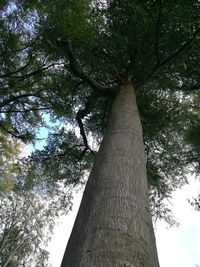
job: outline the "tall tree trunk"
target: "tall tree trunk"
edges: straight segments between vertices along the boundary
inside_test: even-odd
[[[88,181],[86,187],[81,204],[70,239],[68,243],[61,267],[123,267],[159,267],[157,255],[154,233],[149,209],[148,190],[146,173],[144,149],[141,123],[137,107],[134,89],[130,83],[122,87],[114,102],[109,122],[107,131],[101,145]]]

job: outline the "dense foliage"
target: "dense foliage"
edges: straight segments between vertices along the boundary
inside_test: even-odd
[[[48,242],[50,232],[52,231],[55,217],[58,212],[52,204],[48,206],[36,193],[28,193],[22,194],[10,193],[0,197],[0,219],[1,223],[0,228],[0,264],[5,267],[10,266],[32,266],[47,266],[48,253],[45,248],[45,242]]]

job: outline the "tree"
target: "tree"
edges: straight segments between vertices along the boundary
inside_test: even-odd
[[[11,190],[13,187],[14,182],[15,184],[15,179],[20,171],[19,162],[19,157],[21,148],[20,146],[20,142],[15,140],[14,140],[7,135],[0,134],[0,161],[1,159],[0,166],[0,192],[3,191],[5,192]]]
[[[46,202],[35,192],[30,192],[16,193],[12,192],[0,195],[0,262],[2,267],[21,266],[47,266],[48,253],[45,247],[50,238],[50,234],[52,233],[55,219],[59,212],[53,202]]]
[[[12,191],[0,194],[0,263],[2,267],[40,267],[48,265],[48,261],[49,253],[47,249],[47,245],[51,238],[56,221],[60,214],[66,214],[71,206],[71,197],[70,192],[65,192],[65,201],[57,196],[47,200],[41,193],[35,190],[15,192]]]
[[[15,1],[16,10],[21,10],[29,17],[34,18],[31,22],[31,31],[35,34],[29,39],[37,41],[33,51],[38,51],[50,67],[53,63],[55,67],[41,72],[41,78],[34,86],[28,85],[28,91],[34,88],[42,92],[45,106],[52,110],[52,115],[73,126],[78,124],[82,140],[75,137],[73,128],[70,135],[66,127],[51,135],[49,145],[41,152],[32,156],[30,177],[39,176],[34,167],[37,162],[40,169],[39,175],[53,183],[61,178],[68,184],[78,182],[77,167],[84,171],[90,168],[91,158],[97,154],[91,147],[87,138],[90,133],[98,140],[103,137],[107,124],[107,130],[98,153],[85,191],[80,210],[61,266],[158,266],[154,237],[149,208],[148,191],[153,214],[162,217],[162,200],[169,197],[173,191],[187,182],[186,174],[193,168],[198,174],[199,166],[199,118],[198,102],[200,85],[198,64],[199,60],[199,36],[200,32],[199,13],[200,6],[197,0],[189,1],[146,1],[113,0],[107,1],[43,1],[42,6],[39,1],[22,1]],[[58,173],[46,166],[57,166]],[[145,146],[146,156],[144,153],[143,142]],[[35,78],[35,72],[31,77]],[[143,128],[142,132],[140,120]],[[147,173],[148,185],[146,181]]]

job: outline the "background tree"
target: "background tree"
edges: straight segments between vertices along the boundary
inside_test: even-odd
[[[11,193],[1,194],[0,199],[0,262],[2,267],[21,266],[27,267],[30,266],[47,266],[48,260],[48,251],[46,250],[46,246],[50,239],[56,219],[61,212],[61,209],[59,209],[58,202],[52,201],[47,201],[35,192],[29,192],[19,193],[9,192]]]
[[[1,132],[0,141],[1,139],[0,146],[0,192],[4,192],[8,191],[12,189],[14,185],[16,177],[18,176],[20,172],[19,161],[19,156],[21,152],[21,146],[19,141],[14,140],[6,134],[3,135]]]
[[[1,265],[6,267],[7,266],[31,266],[35,263],[35,266],[45,266],[48,254],[46,250],[42,248],[42,244],[45,238],[44,239],[43,233],[44,229],[49,222],[51,228],[52,226],[51,215],[50,211],[45,211],[44,207],[37,198],[33,194],[19,195],[11,193],[6,197],[1,198],[1,216],[0,214],[1,222]]]

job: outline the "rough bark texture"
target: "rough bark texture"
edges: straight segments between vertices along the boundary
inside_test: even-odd
[[[159,265],[157,256],[155,240],[149,208],[147,179],[146,174],[144,149],[142,132],[142,128],[137,107],[134,90],[132,85],[123,85],[113,104],[111,116],[106,134],[103,140],[94,165],[88,181],[77,217],[63,260],[61,267],[111,267],[158,267]]]

